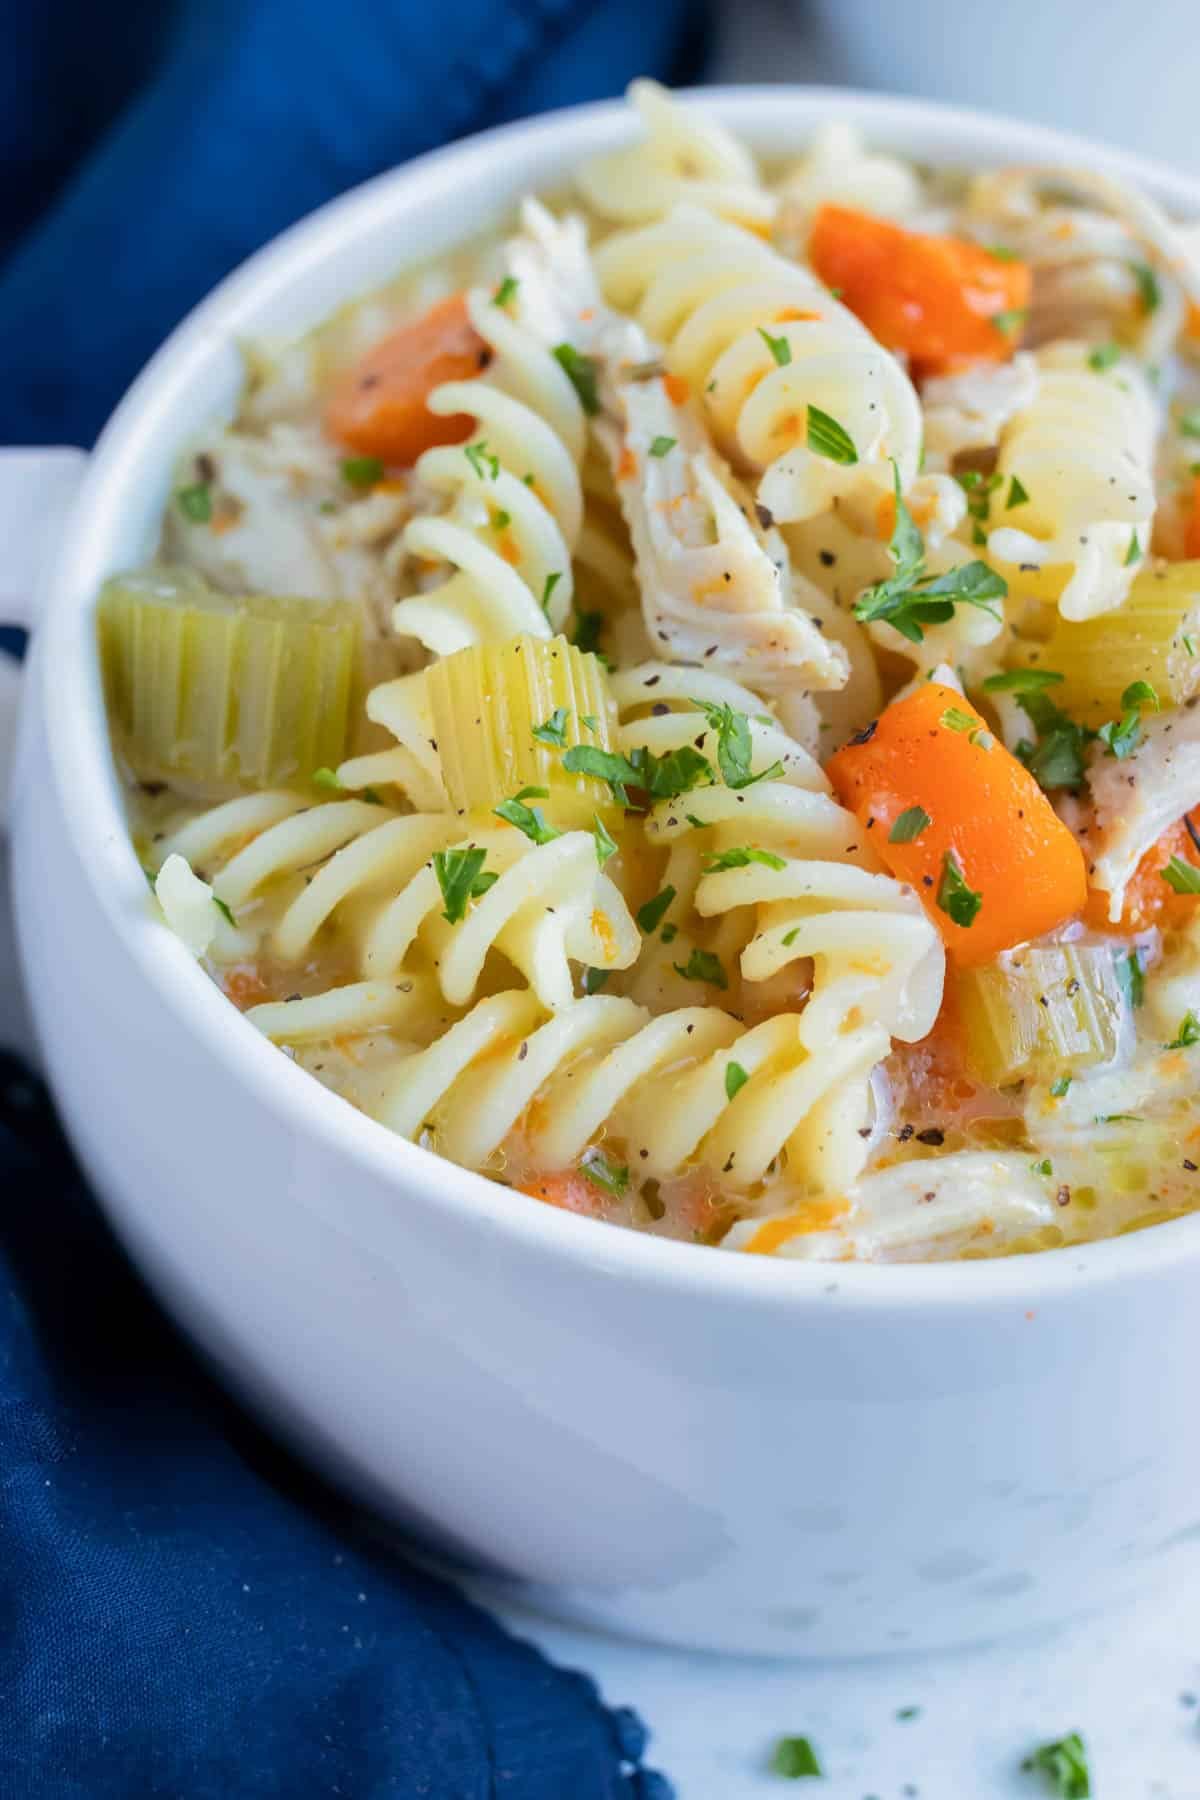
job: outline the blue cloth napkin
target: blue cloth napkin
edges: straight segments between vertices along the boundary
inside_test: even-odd
[[[0,1790],[6,1800],[250,1800],[335,1795],[357,1800],[665,1800],[670,1784],[641,1765],[646,1733],[632,1711],[606,1709],[588,1679],[559,1671],[448,1587],[356,1535],[352,1517],[224,1402],[144,1292],[107,1233],[59,1134],[46,1093],[22,1065],[0,1054]],[[459,0],[454,9],[390,0],[124,0],[116,9],[85,0],[0,1],[0,443],[88,442],[156,344],[213,283],[273,234],[343,188],[445,140],[530,112],[615,93],[639,70],[682,81],[697,74],[703,7],[680,0]]]
[[[459,0],[447,7],[421,0],[125,0],[115,9],[87,0],[0,0],[0,169],[0,442],[91,444],[117,398],[168,331],[215,282],[274,234],[328,198],[380,170],[452,139],[526,114],[617,93],[639,71],[682,81],[698,73],[707,0]]]
[[[306,1800],[318,1796],[384,1800],[667,1800],[670,1784],[640,1763],[647,1735],[632,1711],[605,1709],[589,1679],[556,1669],[451,1589],[357,1535],[351,1514],[278,1451],[226,1401],[164,1319],[109,1236],[63,1142],[45,1089],[13,1056],[0,1052],[0,1793],[8,1800]]]

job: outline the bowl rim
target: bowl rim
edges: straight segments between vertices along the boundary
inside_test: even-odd
[[[34,664],[58,802],[89,885],[79,900],[100,909],[172,1019],[299,1138],[310,1134],[402,1198],[418,1196],[557,1264],[586,1265],[637,1286],[702,1294],[708,1303],[752,1301],[755,1307],[794,1307],[800,1299],[820,1297],[824,1306],[968,1309],[987,1301],[1020,1307],[1116,1280],[1155,1275],[1200,1255],[1200,1213],[1134,1233],[1005,1259],[894,1264],[813,1262],[727,1253],[561,1212],[415,1146],[354,1109],[299,1068],[240,1017],[153,910],[126,825],[107,741],[91,618],[104,568],[90,549],[99,523],[117,517],[145,454],[150,422],[198,383],[235,334],[237,323],[336,258],[338,247],[426,205],[433,190],[462,191],[510,151],[551,156],[564,176],[584,158],[633,139],[638,123],[626,103],[616,100],[571,107],[475,135],[383,173],[309,214],[236,268],[176,327],[127,391],[97,443],[43,593]],[[757,150],[779,154],[800,146],[826,118],[859,125],[874,143],[934,162],[1079,161],[1144,186],[1177,212],[1200,216],[1200,182],[1139,155],[981,109],[851,89],[791,85],[718,87],[681,91],[682,102],[726,123]],[[399,1203],[395,1228],[411,1228]],[[508,205],[522,190],[510,181]]]

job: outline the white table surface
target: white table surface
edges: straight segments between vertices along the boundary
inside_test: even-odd
[[[1048,1791],[1039,1780],[1020,1771],[1021,1758],[1037,1743],[1078,1728],[1090,1746],[1095,1800],[1200,1800],[1200,1543],[1196,1544],[1191,1579],[1137,1611],[1072,1626],[1055,1635],[962,1653],[823,1664],[729,1658],[636,1645],[509,1611],[506,1622],[561,1664],[589,1671],[610,1703],[636,1706],[653,1733],[648,1762],[670,1776],[680,1800],[767,1800],[770,1795],[801,1794],[823,1800],[1036,1800]],[[875,70],[839,63],[824,28],[809,41],[786,0],[729,0],[715,79],[872,80]],[[0,846],[0,1044],[30,1050],[29,1030],[16,986],[4,853]],[[771,1747],[782,1734],[807,1734],[819,1751],[827,1777],[823,1782],[788,1783],[768,1772]],[[1160,125],[1153,148],[1195,161],[1194,112],[1190,104],[1170,145]],[[0,668],[0,771],[10,687]],[[1106,135],[1129,138],[1133,115],[1127,108]],[[827,27],[828,7],[820,4],[808,15]],[[1005,111],[1034,112],[1016,95]],[[920,1716],[904,1722],[896,1714],[915,1705]]]

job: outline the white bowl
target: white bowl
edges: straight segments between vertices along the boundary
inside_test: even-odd
[[[41,599],[14,793],[17,898],[25,968],[50,1075],[70,1132],[118,1230],[165,1301],[241,1394],[315,1461],[429,1546],[491,1575],[502,1590],[565,1616],[695,1646],[832,1655],[989,1638],[1142,1590],[1200,1519],[1194,1370],[1200,1365],[1200,1217],[1042,1257],[931,1266],[826,1266],[743,1257],[637,1235],[559,1212],[444,1163],[366,1120],[289,1063],[234,1012],[157,917],[127,837],[106,739],[93,643],[92,604],[102,577],[149,552],[179,439],[235,404],[239,335],[298,330],[356,292],[473,231],[526,189],[558,183],[577,159],[621,142],[633,127],[623,109],[605,104],[513,126],[420,160],[332,204],[253,259],[184,322],[124,399],[93,456]],[[699,102],[761,149],[797,147],[831,114],[857,122],[874,141],[928,161],[1075,160],[1141,181],[1181,212],[1200,213],[1200,188],[1137,160],[1016,123],[919,103],[815,89],[711,90]]]

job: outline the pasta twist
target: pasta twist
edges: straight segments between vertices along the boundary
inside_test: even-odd
[[[639,113],[645,136],[627,148],[585,163],[575,178],[585,200],[602,218],[625,223],[658,219],[683,199],[725,216],[760,225],[770,224],[776,206],[773,197],[760,184],[752,156],[723,126],[680,105],[661,85],[645,78],[632,82],[626,96]]]
[[[736,465],[759,478],[758,501],[781,523],[804,520],[827,510],[836,501],[856,499],[867,504],[871,526],[879,496],[891,488],[893,459],[906,492],[919,473],[922,415],[914,387],[899,363],[808,270],[791,263],[750,233],[692,207],[680,206],[662,222],[617,234],[598,247],[595,263],[606,298],[617,308],[633,310],[650,337],[667,345],[667,368],[701,399],[719,447]],[[849,434],[856,460],[838,463],[810,448],[807,436],[809,406],[828,414]]]
[[[438,1152],[469,1168],[483,1168],[515,1132],[532,1165],[548,1171],[572,1166],[600,1139],[617,1142],[641,1176],[661,1179],[697,1165],[719,1172],[724,1185],[737,1192],[760,1182],[782,1155],[789,1183],[811,1185],[825,1181],[830,1164],[828,1102],[845,1083],[860,1080],[887,1050],[886,1033],[865,1025],[817,1057],[803,1044],[796,1015],[781,1014],[748,1030],[716,1007],[688,1007],[656,1017],[627,998],[592,995],[547,1018],[532,994],[519,991],[486,998],[427,1049],[410,1054],[391,1070],[375,1110],[383,1123],[410,1139],[428,1128]]]
[[[432,653],[442,656],[473,644],[505,641],[517,635],[547,637],[562,626],[570,610],[573,590],[571,556],[583,525],[583,498],[579,470],[586,444],[586,419],[571,381],[545,344],[480,289],[467,298],[471,322],[494,354],[486,372],[473,380],[443,383],[428,397],[429,410],[442,416],[468,415],[476,426],[466,446],[442,446],[426,451],[416,465],[418,481],[451,501],[448,510],[414,517],[403,534],[406,550],[415,557],[451,567],[454,572],[434,588],[400,599],[392,613],[396,633],[417,638]]]
[[[403,973],[432,974],[443,997],[455,1008],[470,1004],[494,949],[522,974],[543,1007],[559,1008],[573,999],[572,961],[604,969],[626,968],[636,959],[640,938],[619,890],[598,867],[592,834],[574,830],[535,846],[518,830],[489,823],[477,832],[455,815],[396,814],[366,802],[348,799],[309,807],[300,795],[274,792],[233,800],[199,815],[156,845],[160,865],[173,853],[183,857],[233,917],[240,936],[226,946],[226,955],[263,953],[286,965],[301,966],[312,953],[319,932],[334,918],[350,932],[364,1003]],[[451,923],[433,859],[434,852],[467,846],[482,850],[491,885]],[[326,995],[289,1004],[282,1024],[287,1034],[312,1035],[308,1012],[329,1010]],[[274,1032],[278,1010],[269,1015]]]
[[[892,1037],[916,1042],[930,1031],[940,1006],[944,980],[944,954],[940,938],[915,893],[887,875],[876,873],[857,821],[823,790],[766,779],[738,792],[722,786],[694,790],[683,803],[659,803],[646,824],[648,839],[672,847],[665,879],[689,893],[701,919],[724,919],[743,944],[739,961],[743,981],[753,984],[771,980],[802,959],[812,959],[811,993],[797,1025],[801,1042],[811,1051],[827,1051],[843,1034],[864,1024],[880,1024]],[[747,942],[745,918],[753,920]]]
[[[1148,550],[1155,509],[1154,458],[1156,411],[1146,379],[1128,358],[1111,368],[1095,369],[1087,345],[1069,341],[1038,352],[1039,389],[1028,407],[1016,413],[1001,433],[997,467],[1010,490],[1005,525],[988,534],[988,555],[1006,565],[1011,588],[1036,598],[1057,602],[1063,618],[1080,621],[1117,608],[1125,599],[1142,555]],[[1013,505],[1014,479],[1028,498]]]

